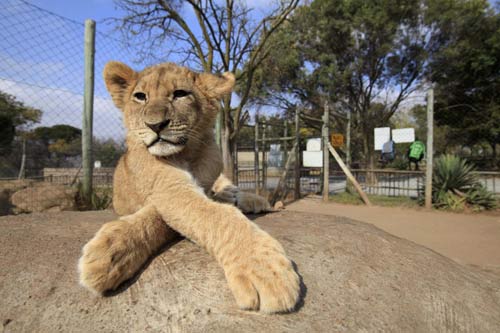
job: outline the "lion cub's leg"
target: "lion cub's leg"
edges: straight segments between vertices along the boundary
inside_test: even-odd
[[[244,213],[259,213],[273,211],[268,201],[264,197],[256,195],[255,194],[241,191],[235,186],[232,183],[228,178],[221,174],[215,182],[212,188],[213,196],[212,194],[212,199],[220,202],[234,204]]]
[[[298,300],[300,289],[299,278],[280,243],[249,220],[234,206],[218,203],[206,197],[192,179],[183,179],[187,181],[182,185],[182,174],[178,174],[178,185],[168,190],[158,191],[150,197],[150,202],[155,206],[165,222],[173,229],[205,248],[214,256],[224,269],[227,280],[239,306],[244,309],[259,309],[263,312],[270,313],[288,311],[294,308]]]
[[[168,240],[175,237],[175,232],[166,225],[156,211],[153,206],[148,206],[131,215],[125,216],[119,220],[106,223],[84,247],[82,256],[79,261],[80,283],[85,287],[97,293],[102,293],[107,290],[114,290],[124,281],[132,277],[148,259],[154,253]]]

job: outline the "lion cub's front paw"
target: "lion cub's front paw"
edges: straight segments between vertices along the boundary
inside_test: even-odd
[[[131,232],[129,223],[125,221],[113,221],[115,222],[106,223],[98,232],[84,247],[82,256],[79,261],[80,284],[92,291],[100,294],[108,290],[114,290],[124,281],[133,276],[145,261],[149,255],[140,246],[136,246],[129,239],[127,234]]]
[[[257,242],[256,246],[249,256],[236,255],[233,262],[226,265],[225,273],[231,290],[236,299],[238,306],[243,309],[254,310],[260,309],[261,312],[269,313],[286,312],[293,310],[297,303],[300,291],[300,281],[298,276],[293,268],[290,260],[286,257],[283,249],[279,243],[267,234],[261,241]]]
[[[228,203],[234,205],[236,204],[237,199],[237,195],[239,191],[238,187],[232,186],[227,186],[221,191],[214,193],[212,198],[216,201],[224,203]]]
[[[253,213],[255,214],[260,213],[269,212],[273,210],[268,201],[264,197],[251,193],[240,191],[237,187],[233,186],[227,186],[221,191],[213,194],[213,199],[219,202],[228,203],[236,206],[244,213]]]

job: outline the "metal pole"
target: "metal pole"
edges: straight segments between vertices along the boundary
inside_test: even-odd
[[[432,188],[433,166],[433,115],[434,97],[433,88],[430,88],[427,95],[427,150],[426,173],[425,198],[425,206],[428,210],[432,208]]]
[[[284,140],[283,143],[283,152],[284,150],[283,160],[285,163],[286,164],[287,159],[288,161],[288,145],[286,140]],[[284,123],[284,136],[285,138],[288,137],[288,130],[287,121],[285,118]]]
[[[265,192],[267,189],[267,168],[266,143],[265,139],[266,137],[267,125],[265,119],[263,122],[263,130],[262,137],[263,141],[262,142],[263,146],[262,161],[262,187]]]
[[[259,136],[259,119],[257,113],[255,116],[255,126],[254,131],[255,129],[254,153],[255,151],[254,160],[254,166],[255,188],[255,192],[258,196],[259,192],[260,179],[259,174],[259,140],[258,142]]]
[[[24,136],[22,143],[22,155],[21,164],[18,176],[18,179],[25,179],[26,174],[25,170],[26,162],[26,139]]]
[[[233,145],[233,184],[237,186],[238,186],[239,182],[238,163],[238,143],[236,139],[235,138]]]
[[[347,117],[346,140],[346,164],[349,169],[351,165],[351,112],[349,109]]]
[[[294,150],[295,156],[295,162],[294,179],[295,182],[294,187],[294,200],[300,199],[300,122],[299,111],[296,107],[295,112],[295,152]]]
[[[328,203],[329,197],[329,152],[328,148],[329,138],[329,108],[328,101],[325,101],[324,107],[323,122],[322,126],[323,156],[323,201]]]
[[[223,110],[220,110],[217,114],[215,124],[215,135],[216,143],[218,146],[220,150],[221,148],[221,140],[222,114]]]
[[[94,88],[94,66],[95,44],[95,29],[96,25],[95,21],[89,19],[85,21],[84,48],[84,103],[82,127],[82,161],[83,175],[82,188],[84,200],[88,203],[90,202],[92,191],[93,165],[92,149],[93,123],[93,110]]]

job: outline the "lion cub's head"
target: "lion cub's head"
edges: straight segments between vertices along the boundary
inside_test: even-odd
[[[186,68],[170,63],[166,63],[147,68],[140,72],[136,72],[126,65],[119,62],[109,62],[104,69],[104,77],[107,88],[116,106],[123,111],[125,125],[128,131],[128,138],[132,140],[134,144],[144,144],[152,155],[167,156],[181,152],[187,145],[199,145],[205,137],[203,135],[212,130],[215,117],[218,110],[218,101],[226,94],[230,93],[234,85],[234,76],[230,73],[226,73],[221,76],[204,73],[195,73]]]

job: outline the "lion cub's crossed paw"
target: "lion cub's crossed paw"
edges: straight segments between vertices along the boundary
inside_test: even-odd
[[[233,262],[226,263],[225,268],[226,277],[230,288],[234,296],[239,307],[246,310],[259,310],[265,313],[273,313],[288,312],[294,309],[298,301],[300,290],[300,280],[289,259],[285,256],[283,248],[277,241],[266,235],[261,241],[257,242],[260,246],[256,246],[249,256],[244,257],[236,255]]]

